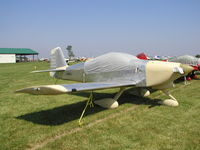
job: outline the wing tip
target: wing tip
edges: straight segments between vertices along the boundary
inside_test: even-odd
[[[22,89],[16,90],[15,93],[26,93],[36,95],[53,95],[64,94],[69,92],[68,89],[67,89],[61,85],[42,85],[44,86],[30,87]]]

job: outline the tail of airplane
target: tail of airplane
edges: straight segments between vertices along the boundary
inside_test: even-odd
[[[67,65],[62,51],[60,47],[57,47],[51,50],[51,60],[50,58],[51,69],[54,69],[62,67],[66,67]]]
[[[65,70],[67,66],[68,66],[66,62],[62,51],[60,47],[57,47],[51,50],[51,52],[50,65],[51,69],[63,69]],[[53,77],[54,77],[56,72],[50,72],[50,76]]]
[[[62,51],[60,47],[57,47],[51,50],[50,66],[51,69],[46,70],[32,71],[32,73],[48,72],[50,72],[50,76],[53,77],[55,77],[56,72],[65,71],[67,67],[68,66],[66,62]]]

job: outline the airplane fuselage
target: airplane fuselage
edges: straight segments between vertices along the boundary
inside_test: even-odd
[[[136,82],[138,87],[152,87],[162,89],[168,88],[172,86],[173,81],[181,76],[180,72],[174,73],[174,68],[180,68],[180,63],[165,62],[159,61],[153,61],[141,60],[132,55],[121,53],[110,53],[103,55],[96,58],[87,62],[73,65],[66,68],[66,71],[60,72],[56,72],[55,77],[59,79],[79,81],[80,82],[116,82],[125,81]]]

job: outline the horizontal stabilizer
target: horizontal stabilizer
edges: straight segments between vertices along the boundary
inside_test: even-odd
[[[102,89],[113,88],[127,86],[133,86],[137,84],[134,82],[122,82],[114,83],[98,82],[94,82],[92,83],[81,83],[73,84],[55,85],[48,85],[36,86],[30,87],[16,91],[16,92],[25,93],[33,94],[38,95],[53,95],[69,93],[73,92],[84,91],[89,91]]]
[[[35,73],[48,72],[54,72],[65,71],[66,69],[66,67],[62,67],[62,68],[51,69],[45,70],[41,70],[33,71],[30,73]]]

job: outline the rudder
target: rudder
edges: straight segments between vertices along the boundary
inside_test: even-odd
[[[66,68],[68,66],[66,62],[62,51],[60,47],[57,47],[51,50],[51,52],[50,65],[51,69],[55,69],[57,68],[64,67]],[[56,72],[50,72],[50,76],[53,77],[55,77]]]
[[[51,58],[50,62],[51,66],[51,69],[53,69],[61,67],[67,66],[67,64],[64,57],[63,53],[60,47],[57,47],[51,50]]]

